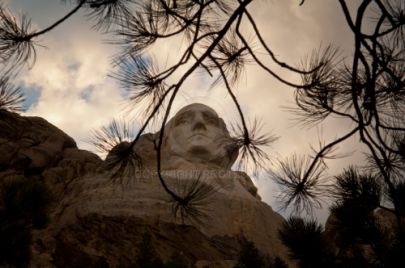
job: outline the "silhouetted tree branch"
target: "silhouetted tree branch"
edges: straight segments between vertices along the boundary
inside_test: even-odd
[[[318,196],[327,194],[324,189],[323,176],[326,166],[324,162],[330,152],[343,142],[358,135],[369,152],[369,168],[386,188],[399,223],[401,199],[396,194],[403,170],[405,135],[404,119],[401,115],[405,112],[404,82],[405,78],[404,40],[405,32],[404,6],[400,1],[362,0],[353,17],[345,0],[339,1],[348,26],[353,33],[355,43],[353,60],[349,63],[338,59],[338,52],[330,46],[315,52],[300,68],[284,62],[277,57],[271,46],[265,41],[253,16],[247,9],[252,0],[206,0],[188,1],[157,0],[145,1],[123,0],[76,0],[74,8],[54,24],[40,31],[31,31],[29,21],[24,15],[20,22],[2,6],[0,10],[0,64],[5,67],[16,67],[35,59],[36,37],[47,33],[81,10],[86,10],[88,17],[95,23],[93,28],[113,37],[108,41],[122,48],[114,61],[120,70],[112,75],[129,94],[129,102],[133,105],[146,104],[144,121],[137,135],[121,146],[115,147],[109,154],[108,167],[116,171],[115,176],[138,169],[139,157],[134,152],[134,148],[147,127],[155,120],[160,119],[159,133],[156,142],[158,178],[165,190],[183,211],[195,211],[187,208],[198,194],[180,196],[167,184],[161,170],[161,151],[166,124],[174,102],[185,83],[193,73],[201,69],[209,75],[217,77],[215,83],[223,82],[236,107],[240,122],[236,128],[234,142],[240,151],[241,163],[249,162],[262,167],[267,156],[262,148],[276,139],[264,134],[257,134],[258,128],[255,124],[250,128],[233,89],[245,67],[246,63],[254,63],[261,67],[267,74],[283,84],[295,88],[296,113],[303,119],[304,124],[318,124],[331,116],[343,119],[355,125],[352,131],[323,146],[311,157],[304,157],[302,161],[296,158],[281,164],[281,174],[275,176],[276,181],[288,189],[284,197],[284,208],[293,205],[297,212],[320,205]],[[172,65],[159,69],[147,50],[159,41],[185,36],[185,46]],[[252,35],[268,58],[277,66],[302,77],[302,83],[296,83],[284,78],[258,54],[250,41]],[[2,95],[5,109],[15,109],[15,103],[21,102],[19,95],[6,86],[7,90]],[[101,148],[110,144],[108,138],[115,139],[120,136],[99,135]],[[373,30],[368,32],[362,27],[367,21]],[[249,35],[241,29],[241,25],[248,26]],[[369,13],[374,17],[374,21],[368,21]]]

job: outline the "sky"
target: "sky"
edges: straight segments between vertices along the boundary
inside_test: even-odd
[[[108,75],[113,70],[112,59],[117,52],[117,48],[105,42],[108,37],[92,29],[92,22],[88,20],[83,12],[79,12],[70,19],[46,35],[38,39],[37,61],[32,68],[23,70],[16,80],[16,84],[22,87],[27,97],[24,115],[31,116],[41,116],[64,131],[75,139],[80,148],[94,151],[93,147],[86,142],[91,136],[91,131],[109,123],[112,118],[119,118],[126,115],[139,120],[139,109],[128,110],[127,93],[121,89],[118,83]],[[267,43],[281,60],[296,66],[314,50],[331,45],[340,49],[340,54],[343,59],[351,57],[354,41],[337,0],[307,0],[302,7],[299,0],[270,0],[266,1],[255,1],[248,7]],[[268,167],[273,170],[277,169],[277,159],[284,159],[294,154],[307,155],[312,147],[318,148],[319,139],[328,143],[351,128],[346,122],[334,119],[311,128],[301,126],[287,107],[294,107],[294,89],[286,86],[277,81],[255,65],[249,64],[235,90],[245,114],[252,122],[255,117],[263,123],[263,131],[280,137],[272,146],[265,149],[272,160]],[[220,85],[210,89],[210,78],[201,72],[186,81],[174,106],[172,115],[182,107],[190,103],[199,102],[209,105],[229,124],[238,119],[236,110],[224,87]],[[3,5],[8,7],[16,14],[25,14],[30,18],[34,29],[43,29],[67,13],[73,7],[54,0],[2,0]],[[337,174],[349,165],[361,161],[362,157],[361,148],[358,147],[358,136],[339,146],[339,154],[353,153],[351,157],[327,162],[330,169],[329,175]],[[276,199],[279,189],[262,171],[254,181],[263,200],[277,210],[278,206]],[[160,43],[158,47],[151,51],[155,60],[162,66],[179,54],[181,46],[175,41]],[[299,77],[283,70],[276,69],[286,79],[299,82]],[[323,223],[327,218],[327,208],[316,212],[315,216]],[[354,9],[360,0],[347,1]],[[156,126],[149,129],[151,131],[156,130]],[[280,212],[286,216],[288,212]]]

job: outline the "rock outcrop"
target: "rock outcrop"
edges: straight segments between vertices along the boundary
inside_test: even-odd
[[[42,180],[51,188],[55,197],[63,197],[63,190],[69,182],[90,172],[95,170],[102,164],[102,160],[96,155],[90,152],[78,149],[74,140],[62,131],[45,120],[38,117],[23,117],[16,114],[5,111],[0,111],[0,178],[12,177],[16,176]]]
[[[154,245],[160,258],[166,260],[176,253],[180,253],[192,262],[209,264],[220,263],[224,265],[238,259],[239,239],[243,237],[254,242],[259,249],[272,257],[285,257],[285,250],[277,237],[277,229],[284,220],[267,205],[259,200],[257,194],[249,192],[244,185],[249,178],[244,174],[236,171],[228,174],[202,175],[198,178],[206,185],[211,185],[214,190],[212,194],[201,201],[197,200],[193,207],[203,214],[192,218],[187,215],[184,220],[173,212],[175,204],[163,189],[156,175],[150,174],[123,183],[114,182],[106,175],[85,176],[72,183],[62,203],[63,210],[57,220],[53,230],[47,230],[54,233],[54,237],[58,236],[57,243],[63,243],[63,247],[73,247],[80,244],[80,251],[94,259],[103,258],[113,267],[126,266],[135,261],[137,245],[144,231],[150,232],[156,241]],[[188,178],[179,178],[174,174],[166,174],[165,181],[181,197],[195,181],[190,181],[190,173],[184,172]],[[85,238],[86,243],[80,243],[80,238]],[[108,239],[104,235],[110,236],[114,239]],[[125,247],[122,243],[129,243]]]
[[[171,155],[170,149],[164,149],[166,160],[162,173],[168,187],[179,196],[185,197],[191,193],[198,193],[189,206],[183,207],[177,203],[166,193],[154,169],[155,161],[153,149],[158,134],[145,134],[134,149],[143,159],[144,168],[132,176],[112,179],[109,172],[102,169],[103,161],[90,152],[78,149],[73,139],[41,118],[25,117],[5,112],[0,113],[0,180],[16,174],[45,182],[53,197],[53,202],[49,212],[50,220],[46,228],[33,231],[30,267],[133,267],[143,250],[145,234],[150,238],[150,244],[158,258],[165,261],[175,256],[181,256],[189,266],[206,267],[234,267],[241,247],[241,239],[251,240],[262,253],[272,258],[280,257],[286,261],[287,251],[278,239],[278,229],[285,220],[261,200],[251,180],[245,173],[229,170],[235,158],[235,151],[225,140],[205,146],[209,136],[205,131],[214,131],[217,135],[226,130],[217,116],[204,118],[205,108],[199,105],[194,117],[177,121],[183,128],[198,129],[198,134],[181,137],[185,143],[190,138],[190,146],[180,148],[187,151],[185,159],[177,154]],[[217,162],[218,155],[228,158]],[[222,131],[215,132],[218,125]],[[165,148],[173,148],[164,143]],[[196,158],[192,153],[202,156]],[[213,148],[215,152],[204,148]]]

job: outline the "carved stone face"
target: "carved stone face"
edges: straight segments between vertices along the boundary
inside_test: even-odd
[[[230,136],[222,119],[218,117],[217,113],[209,107],[203,104],[195,103],[182,108],[170,121],[167,126],[167,133],[165,136],[165,146],[167,153],[183,158],[190,162],[199,163],[207,163],[214,164],[218,166],[226,167],[233,161],[234,148],[232,144]],[[228,162],[224,166],[224,162]]]
[[[199,104],[195,104],[184,108],[177,113],[174,119],[173,125],[171,129],[172,139],[187,152],[196,153],[203,153],[215,150],[219,139],[223,138],[225,134],[223,130],[220,126],[220,120],[215,111],[206,106]]]

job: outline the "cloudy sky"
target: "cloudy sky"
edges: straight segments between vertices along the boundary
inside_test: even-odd
[[[43,117],[75,138],[80,148],[94,150],[87,142],[92,129],[105,125],[112,119],[128,113],[126,95],[116,82],[107,75],[112,71],[111,60],[117,49],[113,46],[105,43],[107,36],[91,30],[92,23],[87,20],[83,12],[79,13],[47,35],[40,37],[36,64],[31,69],[23,71],[16,82],[26,93],[26,115]],[[315,49],[331,44],[340,48],[340,54],[343,58],[351,56],[354,42],[337,0],[307,0],[303,6],[299,6],[299,0],[270,0],[266,1],[254,1],[249,8],[268,44],[282,61],[296,65]],[[264,126],[264,130],[280,137],[274,145],[266,149],[272,159],[285,158],[295,153],[304,155],[310,152],[311,145],[317,148],[319,138],[326,142],[330,141],[349,130],[350,126],[345,121],[331,120],[309,129],[299,125],[292,114],[285,107],[294,107],[293,89],[283,85],[255,66],[249,65],[241,81],[235,89],[247,118],[259,118]],[[221,85],[210,90],[209,79],[200,72],[185,83],[175,104],[173,113],[183,106],[195,102],[202,102],[212,107],[228,122],[234,122],[238,118],[231,100]],[[68,12],[73,7],[54,0],[2,0],[3,5],[7,6],[16,14],[26,13],[30,18],[34,29],[41,29],[48,26]],[[275,198],[278,188],[265,176],[260,176],[255,181],[264,200],[277,209]],[[158,63],[164,64],[180,52],[176,41],[160,44],[159,49],[154,50],[154,56]],[[329,162],[330,174],[335,174],[362,156],[358,150],[352,157]],[[338,152],[343,153],[352,152],[356,146],[358,138],[354,136],[352,140],[341,145]],[[299,77],[277,69],[283,77],[295,81],[299,81]],[[317,217],[323,222],[326,216],[326,212],[318,212]],[[358,0],[350,0],[351,7],[356,7]],[[132,113],[133,118],[138,113]]]

